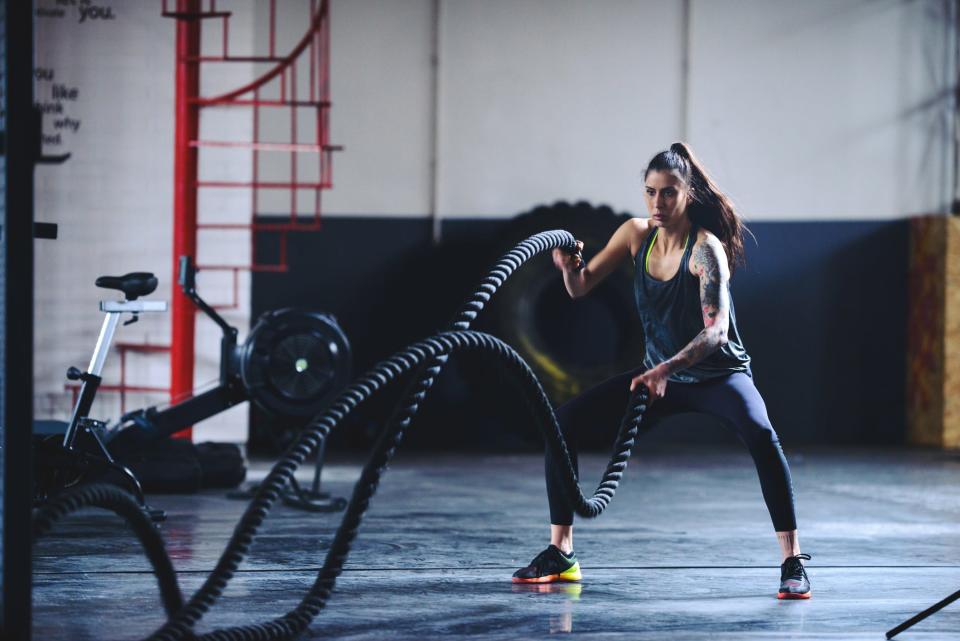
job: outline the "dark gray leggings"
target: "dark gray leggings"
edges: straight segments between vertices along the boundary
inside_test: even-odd
[[[715,417],[735,432],[751,453],[759,475],[763,495],[776,531],[788,531],[796,529],[791,475],[777,436],[768,418],[765,405],[750,376],[743,373],[735,373],[705,382],[688,384],[669,382],[664,397],[655,401],[641,421],[640,435],[665,417],[682,412],[704,413]],[[577,463],[577,442],[585,430],[610,429],[610,444],[620,423],[608,421],[598,424],[597,417],[609,413],[609,407],[624,411],[630,394],[629,388],[632,378],[644,372],[641,368],[611,378],[562,405],[556,412],[575,467]],[[546,478],[552,525],[571,525],[574,513],[566,501],[556,462],[547,449]]]

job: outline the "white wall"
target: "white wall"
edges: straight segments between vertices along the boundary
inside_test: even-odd
[[[428,216],[434,196],[441,217],[507,217],[547,201],[585,199],[640,213],[640,176],[649,156],[684,135],[752,220],[888,219],[944,209],[950,198],[950,88],[955,71],[947,52],[952,44],[945,0],[690,0],[688,93],[683,94],[684,3],[653,0],[440,0],[437,94],[433,95],[433,0],[332,0],[332,141],[347,148],[334,159],[334,189],[325,195],[324,216]],[[85,366],[99,326],[97,275],[147,269],[161,277],[157,298],[169,299],[172,281],[172,173],[174,21],[159,17],[159,2],[101,1],[113,8],[116,20],[79,22],[72,6],[64,18],[37,17],[37,66],[55,69],[55,80],[38,80],[38,100],[49,100],[53,82],[79,88],[78,100],[62,103],[81,127],[46,152],[73,152],[67,165],[37,169],[37,219],[60,224],[60,240],[37,242],[36,362],[37,416],[65,416],[70,410],[63,386],[66,365]],[[234,12],[231,47],[237,54],[263,48],[267,3],[223,0]],[[203,234],[200,239],[200,261],[242,263],[249,258],[246,234]],[[200,219],[245,220],[250,211],[246,194],[202,192]],[[203,317],[197,322],[197,384],[216,377],[218,331]],[[200,174],[241,180],[250,175],[248,157],[204,151]],[[203,69],[204,92],[214,93],[251,80],[258,67],[209,65]],[[203,119],[205,138],[249,139],[250,120],[239,113]],[[243,408],[201,425],[196,438],[242,438],[246,428]],[[165,386],[169,379],[166,357],[132,357],[130,381]],[[301,0],[280,3],[283,32],[277,51],[287,51],[306,29]],[[170,321],[167,314],[121,330],[122,340],[168,342]],[[200,288],[214,303],[229,300],[230,280],[224,275],[200,274]],[[244,333],[249,326],[249,274],[243,274],[239,311],[225,314]],[[116,397],[103,393],[97,415],[117,415]],[[205,43],[219,42],[217,21],[205,24]],[[438,165],[434,183],[430,166],[435,135]],[[113,357],[105,379],[115,382],[117,359]],[[36,0],[36,7],[55,8],[58,0]],[[131,407],[160,399],[130,398]]]
[[[753,220],[838,219],[889,219],[925,212],[945,211],[950,198],[949,154],[952,63],[947,58],[950,21],[945,0],[690,0],[689,99],[682,100],[682,3],[653,0],[440,0],[438,206],[441,217],[511,216],[543,201],[581,198],[636,212],[641,209],[638,178],[649,157],[683,135]],[[429,152],[423,120],[429,108],[429,1],[334,0],[333,135],[348,148],[337,164],[337,183],[329,202],[329,215],[418,214],[412,208],[429,200]]]
[[[737,3],[695,0],[692,11],[690,129],[689,140],[752,219],[884,219],[946,210],[950,192],[946,170],[951,138],[947,89],[955,78],[945,60],[949,24],[942,1],[862,0],[754,1]]]
[[[651,151],[679,136],[681,79],[676,62],[680,57],[681,3],[612,1],[604,2],[521,0],[496,0],[485,2],[444,2],[442,10],[440,168],[439,211],[446,217],[489,215],[509,216],[548,201],[585,198],[625,209],[637,205],[638,176]],[[667,65],[654,61],[658,56],[667,59]]]
[[[72,408],[64,387],[66,366],[87,367],[102,319],[97,301],[118,297],[93,285],[97,275],[153,271],[161,283],[153,298],[169,301],[173,282],[172,230],[174,55],[174,20],[161,18],[159,2],[101,2],[112,9],[114,20],[79,20],[77,6],[60,5],[54,0],[37,0],[38,8],[64,8],[64,17],[38,16],[36,23],[36,66],[53,70],[54,78],[36,82],[37,101],[52,102],[53,84],[78,88],[77,100],[61,100],[66,115],[81,122],[76,132],[61,131],[60,144],[45,145],[45,154],[72,153],[65,165],[37,167],[36,220],[59,224],[59,239],[36,242],[35,410],[37,417],[67,418]],[[249,234],[200,234],[197,262],[243,264],[249,262]],[[219,329],[203,317],[197,317],[195,385],[217,379],[219,364]],[[199,219],[246,221],[249,217],[249,198],[235,193],[200,193]],[[246,409],[240,406],[196,426],[195,440],[241,440],[246,437]],[[168,355],[128,355],[127,383],[163,387],[169,385]],[[115,341],[169,344],[170,314],[149,314],[133,326],[119,328]],[[250,162],[233,154],[201,155],[200,177],[227,176],[239,181],[249,176]],[[218,118],[201,118],[202,136],[214,139],[241,139],[249,135],[250,121],[229,113]],[[215,93],[248,81],[253,71],[249,64],[228,65],[202,76],[202,92]],[[231,44],[241,52],[251,48],[254,21],[246,17],[254,0],[237,1],[238,17],[231,23]],[[212,303],[230,302],[232,281],[225,275],[212,272],[198,275],[198,287]],[[249,274],[241,274],[239,309],[223,314],[244,333],[249,325]],[[92,413],[97,418],[118,418],[121,409],[117,393],[100,392]],[[129,394],[127,410],[165,401],[164,394]],[[105,385],[119,382],[119,356],[112,351],[103,374]],[[219,25],[208,22],[204,27],[205,42],[219,42]],[[59,115],[48,115],[44,121],[44,132],[54,134]]]
[[[76,7],[64,7],[64,16],[36,18],[36,66],[53,70],[53,80],[37,81],[35,93],[38,102],[53,102],[53,84],[77,88],[79,93],[75,101],[62,101],[65,116],[81,121],[76,133],[61,132],[60,145],[44,145],[46,154],[72,153],[70,160],[62,166],[39,166],[36,171],[36,219],[59,224],[59,240],[36,242],[35,343],[36,415],[63,417],[69,413],[69,397],[64,392],[66,366],[87,367],[102,317],[96,305],[101,298],[113,298],[92,285],[98,275],[153,270],[161,280],[157,298],[169,299],[171,266],[172,111],[158,106],[171,104],[173,85],[169,80],[173,57],[172,22],[158,22],[155,8],[137,2],[121,8],[112,2],[115,20],[79,22]],[[169,317],[151,316],[117,333],[122,340],[168,343]],[[140,363],[131,381],[163,386],[168,382],[164,358],[149,358]],[[98,416],[116,416],[119,408],[115,395],[101,394],[94,411]],[[113,354],[105,374],[106,382],[116,382],[118,361]],[[58,116],[44,116],[44,131],[53,135]],[[52,0],[37,0],[36,7],[58,7]]]
[[[431,0],[333,0],[331,7],[331,137],[333,143],[345,145],[345,151],[334,155],[334,188],[324,194],[325,214],[423,216],[429,209],[430,191],[429,166],[431,118],[430,65]]]

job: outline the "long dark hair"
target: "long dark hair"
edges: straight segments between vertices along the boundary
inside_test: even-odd
[[[644,179],[652,171],[664,171],[673,172],[684,181],[688,188],[690,196],[687,212],[691,220],[716,235],[723,245],[726,252],[731,273],[735,270],[736,266],[744,264],[744,233],[750,233],[737,212],[731,199],[721,191],[707,171],[685,143],[676,141],[668,150],[660,152],[652,158],[644,174]]]

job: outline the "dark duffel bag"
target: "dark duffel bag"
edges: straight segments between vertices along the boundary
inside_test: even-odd
[[[196,452],[202,472],[202,488],[234,488],[244,481],[246,474],[245,463],[240,449],[237,445],[230,443],[221,443],[207,442],[196,445]]]

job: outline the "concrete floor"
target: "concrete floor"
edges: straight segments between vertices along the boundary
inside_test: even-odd
[[[803,548],[815,558],[808,565],[815,595],[809,602],[778,602],[778,551],[750,458],[739,449],[639,446],[612,506],[596,521],[579,523],[575,545],[585,576],[583,584],[541,588],[510,584],[510,574],[545,546],[548,530],[541,458],[534,456],[399,455],[382,484],[328,608],[315,621],[308,637],[358,640],[451,638],[492,639],[537,638],[560,634],[581,638],[624,639],[883,639],[886,630],[960,588],[960,455],[925,451],[819,449],[788,452],[794,475]],[[154,580],[135,540],[110,515],[90,510],[70,519],[35,547],[34,639],[134,639],[144,637],[164,620]],[[274,510],[252,552],[225,595],[197,628],[202,631],[275,617],[292,607],[312,582],[339,515],[303,513],[281,505]],[[185,592],[191,593],[211,569],[244,506],[216,491],[192,496],[154,496],[152,502],[170,513],[162,528]],[[904,640],[960,639],[960,601],[896,638]],[[337,495],[347,495],[360,469],[356,461],[336,460],[325,467],[324,484]],[[586,486],[596,481],[606,459],[584,455],[582,474]],[[266,465],[256,465],[250,476],[262,476]]]

